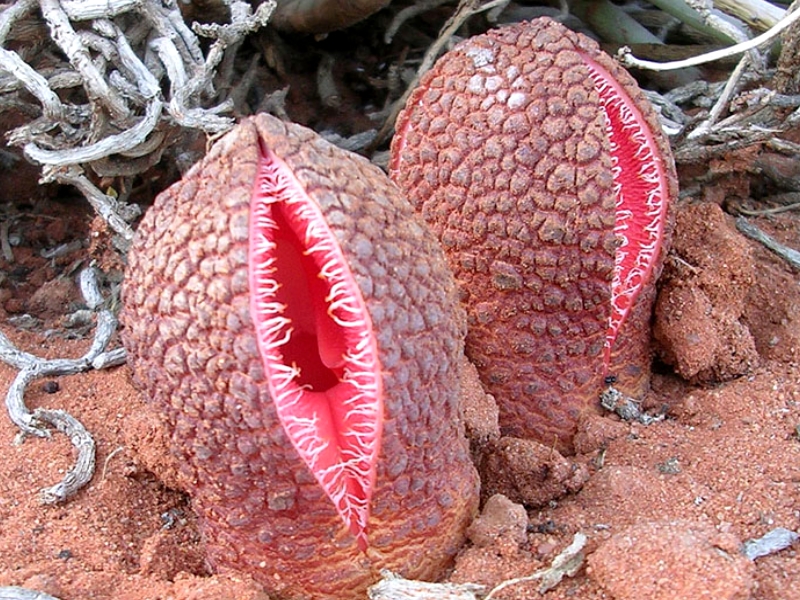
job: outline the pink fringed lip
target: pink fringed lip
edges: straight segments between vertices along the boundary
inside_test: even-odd
[[[587,55],[581,55],[588,68],[606,118],[608,138],[614,163],[613,172],[616,196],[616,214],[614,231],[619,243],[616,252],[611,298],[612,308],[607,331],[604,364],[607,372],[611,352],[618,333],[643,287],[649,282],[661,249],[668,209],[669,191],[666,169],[657,144],[648,125],[632,99],[612,75],[602,66]]]
[[[251,313],[271,395],[284,431],[335,507],[363,551],[367,546],[367,525],[371,500],[374,489],[383,418],[382,383],[376,341],[367,307],[335,237],[316,202],[310,198],[287,165],[268,148],[262,147],[251,201],[250,222],[249,274],[251,294]]]

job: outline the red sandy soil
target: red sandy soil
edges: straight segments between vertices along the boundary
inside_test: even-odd
[[[550,599],[687,600],[695,598],[773,600],[796,600],[800,586],[800,543],[752,562],[740,554],[741,543],[779,527],[800,530],[800,288],[797,275],[778,257],[740,235],[720,205],[741,186],[734,175],[705,190],[705,198],[681,202],[674,246],[662,278],[655,328],[659,354],[651,392],[643,408],[667,417],[649,427],[607,415],[587,418],[575,443],[579,454],[565,458],[535,444],[503,439],[482,472],[485,497],[496,492],[528,505],[527,511],[498,499],[474,527],[449,579],[493,586],[505,579],[525,576],[549,565],[580,531],[588,537],[584,567],[543,596]],[[10,420],[0,417],[0,585],[26,586],[66,600],[245,599],[268,598],[245,574],[211,575],[204,566],[203,549],[188,499],[151,474],[168,468],[167,454],[125,366],[56,379],[58,390],[47,394],[44,380],[36,381],[25,396],[29,406],[65,409],[84,424],[97,441],[97,472],[88,486],[61,506],[42,505],[38,491],[59,481],[76,458],[67,438],[57,433],[50,439],[20,439]],[[46,357],[78,357],[91,344],[91,333],[66,329],[62,319],[80,303],[74,278],[90,257],[117,278],[121,268],[101,223],[91,221],[80,202],[40,199],[34,204],[8,203],[5,215],[16,244],[11,262],[0,257],[0,328],[19,348]],[[789,212],[751,220],[789,247],[800,239],[800,220]],[[39,249],[78,239],[89,244],[58,259],[41,259]],[[495,597],[504,599],[537,597],[537,581],[510,586]],[[5,393],[15,374],[15,369],[0,363],[0,390]],[[491,413],[476,412],[472,426],[491,432]],[[26,331],[9,319],[25,314],[38,318]]]

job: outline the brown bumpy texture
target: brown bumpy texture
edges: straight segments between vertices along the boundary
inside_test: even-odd
[[[136,382],[165,417],[182,470],[181,476],[199,514],[212,567],[247,571],[280,598],[358,598],[384,567],[414,578],[437,577],[458,549],[477,504],[478,479],[469,457],[458,406],[458,361],[463,349],[464,319],[457,302],[454,281],[433,238],[388,178],[366,161],[335,148],[308,130],[264,115],[246,120],[228,134],[179,182],[160,195],[140,226],[129,259],[124,290],[123,337]],[[260,140],[291,168],[300,183],[320,206],[361,289],[377,337],[385,394],[385,420],[376,487],[368,529],[370,546],[364,555],[282,430],[269,394],[250,314],[248,274],[248,218]]]
[[[501,425],[505,434],[533,438],[569,451],[577,420],[582,412],[595,406],[604,385],[602,358],[609,315],[615,250],[615,198],[611,155],[600,101],[582,56],[589,56],[617,77],[645,115],[662,149],[671,156],[655,115],[633,79],[589,40],[550,20],[542,19],[495,30],[466,40],[442,58],[423,79],[398,118],[389,172],[441,240],[457,279],[468,314],[467,353],[501,406]],[[619,337],[609,373],[618,376],[620,389],[640,395],[647,389],[651,356],[649,322],[655,287],[651,284],[642,294]]]

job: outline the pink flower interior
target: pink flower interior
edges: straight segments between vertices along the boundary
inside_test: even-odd
[[[607,371],[610,360],[610,354],[619,331],[643,287],[650,278],[661,249],[669,198],[666,169],[658,147],[649,126],[629,95],[607,70],[588,56],[583,56],[606,116],[607,133],[611,149],[616,197],[616,215],[614,231],[618,240],[612,286],[612,309],[607,332],[604,362]]]
[[[288,166],[269,149],[262,147],[257,177],[251,199],[249,267],[251,311],[270,392],[284,430],[354,536],[362,550],[367,547],[367,522],[375,480],[383,417],[382,386],[376,341],[367,307],[335,237],[316,202],[309,197]]]

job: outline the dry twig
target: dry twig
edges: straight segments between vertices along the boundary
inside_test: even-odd
[[[38,437],[51,437],[46,425],[54,427],[69,437],[78,452],[77,464],[67,472],[62,481],[51,487],[42,490],[42,501],[49,504],[64,501],[88,483],[94,474],[95,462],[95,444],[92,437],[79,421],[64,411],[38,408],[32,411],[24,403],[24,393],[29,384],[42,377],[76,374],[94,368],[97,360],[105,367],[120,363],[118,351],[112,359],[103,358],[107,346],[116,328],[117,321],[112,312],[102,307],[104,300],[99,290],[96,273],[92,267],[82,272],[80,278],[81,288],[85,301],[90,308],[97,311],[97,324],[93,344],[82,357],[75,359],[43,359],[19,349],[0,331],[0,359],[19,370],[7,393],[5,402],[10,418],[20,429],[23,435],[30,435]]]
[[[129,222],[139,214],[98,189],[91,174],[134,178],[158,162],[166,149],[177,140],[175,133],[190,129],[214,135],[233,125],[233,119],[220,114],[231,110],[232,102],[217,96],[217,69],[226,54],[233,53],[245,35],[265,25],[275,7],[274,0],[263,3],[254,11],[245,0],[224,0],[230,14],[230,24],[194,26],[194,31],[186,25],[175,0],[23,0],[4,7],[0,19],[0,108],[25,106],[28,113],[33,107],[24,89],[40,104],[37,117],[9,133],[9,143],[23,147],[26,155],[43,166],[43,181],[55,181],[76,186],[113,230],[128,243],[134,235]],[[38,21],[37,10],[51,38],[9,48],[16,28],[21,22]],[[198,35],[214,39],[205,56]],[[72,91],[58,96],[56,89]],[[65,55],[66,62],[54,57]]]
[[[732,46],[687,59],[660,63],[638,59],[632,55],[629,48],[622,48],[617,56],[625,66],[629,67],[660,71],[672,70],[704,64],[752,50],[770,41],[800,18],[800,10],[786,15],[774,26],[759,36]]]
[[[800,96],[787,95],[770,88],[774,72],[762,69],[764,55],[754,54],[756,47],[769,41],[777,34],[800,21],[800,11],[786,13],[781,21],[770,30],[745,43],[683,61],[664,63],[653,63],[636,59],[626,53],[621,57],[624,63],[631,66],[664,70],[684,67],[691,64],[698,64],[749,50],[725,82],[711,84],[701,81],[693,82],[664,94],[663,100],[651,98],[654,102],[670,112],[669,119],[672,125],[667,132],[677,136],[674,143],[674,156],[677,163],[688,163],[728,156],[732,153],[759,144],[771,145],[779,142],[779,135],[800,123]],[[784,147],[780,152],[800,159],[800,152],[795,148]],[[687,117],[690,108],[704,108],[692,118]],[[686,107],[683,114],[674,112],[682,106]]]
[[[582,533],[574,534],[572,543],[556,556],[549,567],[541,569],[530,575],[501,582],[487,593],[484,586],[475,584],[432,583],[405,579],[389,571],[382,571],[382,580],[369,588],[368,593],[369,600],[476,600],[481,599],[490,600],[503,589],[525,583],[539,581],[538,591],[541,595],[557,586],[565,576],[573,577],[584,563],[584,547],[588,538]]]
[[[767,248],[785,260],[795,269],[800,269],[800,251],[795,250],[785,246],[772,237],[762,231],[743,217],[736,218],[736,226],[739,231],[748,237],[759,242]]]

